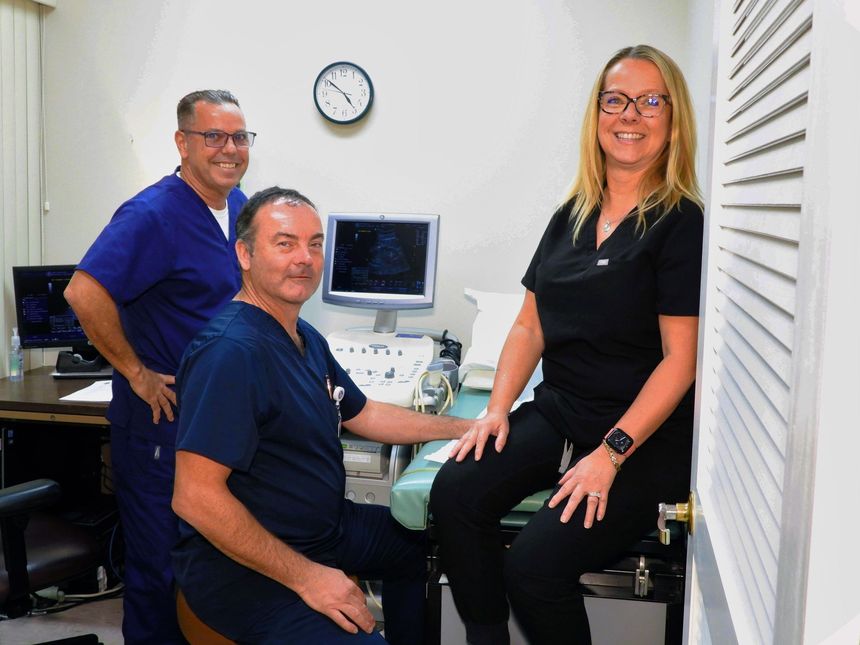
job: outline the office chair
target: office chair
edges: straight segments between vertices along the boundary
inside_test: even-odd
[[[100,563],[100,550],[96,539],[88,531],[65,520],[37,510],[48,506],[60,499],[60,486],[52,480],[40,479],[0,489],[0,542],[2,546],[0,557],[0,615],[11,619],[27,614],[34,605],[30,593],[58,584],[95,569]]]

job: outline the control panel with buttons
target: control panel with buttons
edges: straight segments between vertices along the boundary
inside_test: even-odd
[[[414,388],[418,380],[433,359],[434,349],[433,340],[427,335],[404,333],[378,333],[370,331],[347,331],[332,332],[327,338],[332,354],[366,396],[371,399],[407,407],[412,406]]]

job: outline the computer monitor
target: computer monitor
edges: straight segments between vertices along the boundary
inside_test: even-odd
[[[396,331],[397,310],[431,308],[434,302],[439,221],[438,215],[373,213],[330,213],[328,217],[322,298],[325,303],[377,310],[374,331],[384,333]]]
[[[57,371],[67,373],[99,372],[105,365],[105,361],[89,341],[70,305],[66,301],[63,293],[75,270],[75,265],[50,265],[46,266],[13,266],[12,270],[18,329],[22,347],[26,349],[71,347],[71,352],[61,352],[57,360]]]

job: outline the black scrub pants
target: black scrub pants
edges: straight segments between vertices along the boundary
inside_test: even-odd
[[[610,489],[605,518],[588,529],[583,528],[586,504],[582,502],[566,525],[559,520],[564,504],[551,509],[544,505],[521,531],[509,549],[504,548],[499,520],[526,496],[557,485],[565,439],[532,404],[525,404],[510,415],[510,433],[506,447],[498,454],[490,443],[478,463],[470,456],[460,464],[449,459],[435,478],[429,503],[437,532],[442,567],[448,577],[456,607],[466,626],[468,643],[507,643],[508,602],[527,640],[534,645],[591,643],[590,630],[579,580],[581,573],[598,570],[618,558],[625,549],[656,526],[657,503],[686,498],[689,491],[690,455],[666,449],[666,443],[653,436],[626,461]],[[571,466],[597,446],[575,446]]]

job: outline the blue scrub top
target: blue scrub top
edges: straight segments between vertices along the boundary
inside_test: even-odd
[[[303,319],[297,321],[306,351],[301,354],[281,324],[257,306],[235,301],[228,305],[187,348],[177,379],[181,414],[176,449],[201,454],[233,470],[226,483],[233,494],[266,529],[309,557],[324,563],[342,535],[341,516],[344,499],[345,477],[342,448],[337,431],[337,411],[327,389],[326,378],[345,389],[340,411],[345,422],[363,410],[366,398],[332,356],[324,338]],[[180,520],[180,544],[174,552],[180,584],[187,571],[217,580],[243,576],[246,569],[211,546],[188,524]],[[194,584],[205,583],[197,577]]]
[[[94,277],[110,294],[117,305],[126,337],[145,366],[159,373],[175,374],[185,347],[205,325],[239,291],[241,280],[235,249],[235,221],[247,197],[236,188],[228,196],[230,239],[226,239],[221,228],[206,204],[193,189],[174,173],[165,177],[122,204],[76,268]],[[111,422],[153,440],[173,444],[176,425],[163,417],[157,427],[151,423],[151,408],[134,394],[125,378],[116,371],[113,378],[113,398],[107,414]]]

